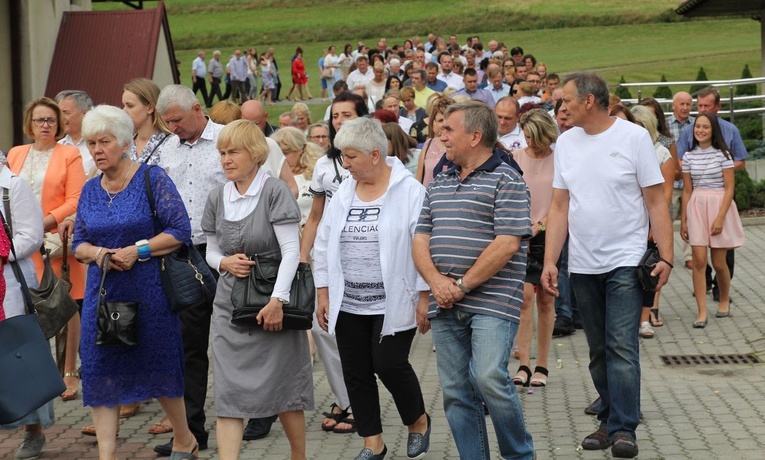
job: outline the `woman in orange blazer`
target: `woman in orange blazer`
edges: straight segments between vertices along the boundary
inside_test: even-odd
[[[32,101],[26,108],[24,118],[24,133],[34,140],[33,144],[18,146],[11,149],[8,154],[8,164],[11,171],[28,181],[41,204],[44,217],[43,224],[45,232],[56,232],[58,224],[65,219],[75,214],[81,190],[85,182],[85,177],[80,154],[76,147],[57,144],[56,140],[63,136],[63,115],[57,104],[51,99],[44,97]],[[61,394],[63,400],[70,400],[76,398],[78,390],[79,376],[76,369],[76,361],[79,348],[80,334],[80,318],[78,313],[68,323],[64,378],[68,390]],[[85,274],[85,267],[69,253],[68,258],[72,285],[71,296],[81,302],[84,296]],[[32,256],[39,279],[42,275],[43,265],[42,258],[39,253]],[[51,260],[54,271],[60,275],[62,260],[60,258]]]

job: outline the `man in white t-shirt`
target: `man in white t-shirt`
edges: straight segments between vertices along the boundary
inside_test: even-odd
[[[523,132],[518,123],[519,118],[518,114],[520,107],[516,99],[511,96],[505,96],[496,103],[494,110],[498,120],[498,139],[508,151],[526,147],[527,146]]]
[[[556,264],[568,234],[569,238],[568,264],[571,284],[576,297],[589,347],[590,373],[601,400],[598,416],[600,428],[585,438],[581,446],[587,450],[600,450],[611,447],[613,457],[632,458],[638,454],[635,431],[639,423],[640,394],[639,327],[644,292],[638,279],[636,268],[646,250],[649,222],[660,257],[651,274],[658,278],[657,289],[666,284],[672,268],[673,244],[671,220],[662,189],[663,180],[650,137],[645,129],[608,115],[609,90],[605,80],[593,73],[573,73],[564,82],[561,110],[567,113],[574,127],[560,136],[556,146],[552,204],[548,214],[546,246],[542,283],[544,290],[557,297],[558,271]]]

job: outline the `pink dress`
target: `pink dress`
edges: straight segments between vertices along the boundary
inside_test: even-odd
[[[423,184],[426,188],[433,179],[433,171],[435,167],[446,152],[445,148],[440,142],[433,139],[428,139],[424,144],[422,150],[424,157],[423,163],[424,165],[423,177],[417,179],[422,179]]]

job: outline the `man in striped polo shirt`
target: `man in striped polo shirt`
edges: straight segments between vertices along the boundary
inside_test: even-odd
[[[413,243],[413,254],[416,266],[433,291],[426,311],[418,311],[418,322],[431,320],[446,416],[462,459],[489,459],[490,452],[482,402],[488,406],[497,437],[502,458],[532,459],[534,455],[532,437],[526,429],[518,396],[508,372],[510,349],[517,330],[522,303],[528,238],[532,237],[528,188],[521,176],[491,151],[497,139],[497,118],[487,105],[477,100],[451,105],[445,112],[441,138],[446,147],[446,157],[456,165],[435,177],[427,191]]]

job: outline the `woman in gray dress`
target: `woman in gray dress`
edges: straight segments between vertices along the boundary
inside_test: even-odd
[[[220,133],[217,146],[228,182],[211,191],[201,225],[207,237],[207,263],[220,272],[211,325],[215,408],[217,418],[217,439],[221,460],[238,459],[243,433],[243,419],[267,417],[277,413],[290,443],[292,460],[305,460],[305,425],[304,410],[312,410],[314,405],[312,374],[307,336],[304,331],[282,330],[282,305],[289,301],[289,290],[299,262],[299,232],[300,212],[294,196],[284,182],[270,176],[259,168],[268,156],[268,146],[260,128],[246,120],[237,120],[226,126]],[[245,328],[231,324],[232,311],[231,292],[236,278],[246,278],[254,262],[248,259],[252,255],[282,259],[270,303],[257,316],[262,328]]]

